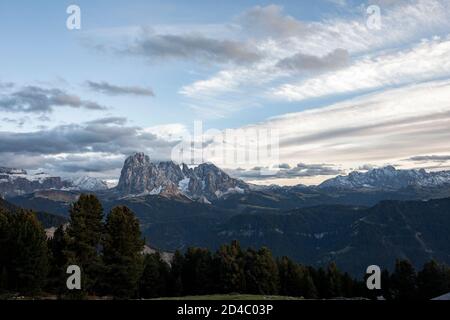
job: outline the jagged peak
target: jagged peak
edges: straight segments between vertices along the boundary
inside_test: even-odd
[[[145,165],[151,162],[150,159],[150,157],[146,155],[142,152],[136,152],[136,153],[130,156],[125,160],[125,164],[130,163]]]

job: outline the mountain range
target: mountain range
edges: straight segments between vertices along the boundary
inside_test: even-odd
[[[55,177],[30,177],[24,170],[0,168],[0,190],[5,198],[14,205],[57,216],[67,218],[69,207],[83,191],[93,192],[100,198],[107,213],[114,206],[125,205],[132,209],[141,222],[141,229],[149,245],[165,251],[182,250],[190,246],[199,246],[214,249],[226,242],[237,239],[245,246],[257,247],[266,245],[277,255],[288,255],[300,262],[315,265],[323,265],[335,260],[342,269],[359,276],[369,264],[376,264],[388,268],[392,267],[396,258],[408,258],[417,266],[431,258],[450,263],[449,235],[450,231],[450,173],[445,171],[439,172],[427,172],[423,170],[397,170],[393,167],[370,170],[366,172],[355,172],[328,180],[317,186],[255,186],[231,177],[224,171],[210,163],[193,166],[171,162],[153,162],[144,153],[138,153],[126,159],[122,169],[118,185],[108,189],[104,183],[89,179],[67,180]],[[46,223],[52,220],[47,215]]]
[[[26,170],[13,168],[0,167],[0,195],[3,197],[7,197],[27,194],[42,190],[72,190],[93,191],[104,190],[108,188],[106,182],[92,177],[84,177],[68,178],[64,179],[60,177],[51,176],[42,172],[38,172],[30,175]]]

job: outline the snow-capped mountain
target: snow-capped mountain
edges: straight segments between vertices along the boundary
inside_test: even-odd
[[[97,191],[106,190],[108,189],[108,185],[106,181],[97,178],[85,176],[81,177],[78,177],[72,178],[65,180],[68,181],[71,185],[70,189],[71,188],[72,190],[91,191]]]
[[[388,166],[383,168],[373,169],[366,172],[352,172],[346,176],[340,176],[327,180],[318,186],[323,189],[330,188],[349,190],[358,189],[396,190],[399,190],[410,186],[421,187],[438,187],[446,185],[450,185],[450,171],[428,172],[423,169],[418,170],[414,169],[410,170],[397,170],[392,166]]]
[[[226,194],[235,193],[245,193],[249,188],[247,184],[240,180],[234,179],[213,164],[207,163],[201,164],[194,168],[190,168],[185,164],[179,165],[171,161],[155,163],[151,162],[149,157],[142,153],[138,153],[126,159],[122,170],[118,185],[116,189],[122,196],[153,195],[178,195],[182,194],[194,199],[206,202],[220,198]]]
[[[0,167],[0,196],[7,197],[22,195],[44,190],[67,190],[90,191],[96,191],[109,189],[106,182],[93,177],[81,177],[64,179],[60,177],[52,176],[43,172],[31,173],[23,169]]]
[[[0,195],[4,197],[20,195],[31,193],[40,190],[69,188],[71,186],[69,182],[63,180],[59,177],[52,177],[44,173],[40,172],[33,174],[28,173],[26,170],[20,169],[0,167]]]

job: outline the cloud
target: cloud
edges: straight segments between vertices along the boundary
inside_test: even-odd
[[[315,56],[301,53],[295,55],[281,60],[277,63],[277,67],[291,71],[302,72],[328,71],[332,70],[336,70],[344,67],[348,65],[350,61],[350,57],[348,51],[341,49],[337,49],[332,52],[322,57]]]
[[[35,86],[27,86],[8,94],[0,95],[0,111],[11,112],[36,113],[49,113],[53,111],[55,107],[62,107],[81,108],[91,110],[104,110],[108,108],[95,102],[88,100],[82,100],[79,96],[69,94],[62,90],[56,88],[48,89]]]
[[[0,131],[0,161],[3,166],[9,166],[22,167],[26,169],[42,169],[53,174],[68,175],[75,173],[87,173],[106,178],[117,178],[125,158],[135,152],[142,151],[150,155],[153,161],[170,160],[172,148],[180,142],[174,138],[170,139],[151,133],[152,129],[132,126],[126,126],[126,119],[119,117],[109,117],[86,122],[81,124],[62,125],[52,128],[29,132],[10,132]]]
[[[373,57],[363,57],[345,69],[315,77],[306,79],[299,83],[285,84],[273,89],[271,93],[274,97],[291,101],[301,101],[307,99],[339,94],[378,89],[390,86],[403,85],[420,81],[426,81],[450,75],[450,38],[444,40],[438,39],[423,42],[411,49]]]
[[[2,118],[2,121],[6,123],[9,123],[17,125],[18,127],[22,127],[29,119],[28,117],[23,117],[15,119],[10,118],[6,117]]]
[[[441,163],[445,162],[450,161],[450,155],[427,155],[425,156],[414,156],[407,159],[406,160],[406,161],[423,162],[427,163],[428,162],[436,162]]]
[[[14,83],[10,82],[4,82],[0,81],[0,90],[13,88],[15,85]]]
[[[286,14],[281,6],[254,7],[238,17],[235,22],[238,37],[245,39],[253,35],[258,36],[251,39],[264,55],[262,59],[250,67],[243,65],[233,66],[223,69],[208,77],[186,85],[179,92],[189,100],[187,104],[202,112],[206,111],[221,118],[242,109],[260,105],[270,98],[290,102],[346,94],[356,94],[367,91],[441,78],[449,75],[448,66],[447,34],[450,27],[450,5],[448,1],[434,0],[401,1],[393,5],[382,5],[382,30],[373,30],[367,27],[367,15],[363,6],[343,16],[333,16],[317,21],[302,21]],[[421,44],[421,39],[432,39],[436,35],[442,36]],[[228,104],[232,106],[228,112],[224,112],[223,107]],[[239,103],[245,97],[245,103]]]
[[[292,168],[288,165],[280,165],[279,170],[273,173],[275,174],[269,176],[261,174],[261,170],[268,170],[268,167],[257,167],[250,169],[243,169],[241,168],[233,170],[227,170],[228,173],[234,177],[246,180],[263,180],[286,179],[292,179],[309,177],[326,176],[334,176],[345,173],[342,170],[337,168],[332,165],[324,164],[308,164],[300,163]]]
[[[185,34],[181,35],[169,34],[156,35],[144,30],[141,36],[135,39],[134,43],[121,52],[125,54],[145,57],[150,60],[161,59],[170,59],[193,60],[203,62],[231,63],[242,64],[250,64],[259,61],[262,57],[260,52],[248,43],[232,40],[226,40],[209,38],[199,34]]]
[[[256,6],[248,10],[238,17],[237,21],[240,26],[247,32],[262,36],[274,36],[279,37],[300,36],[305,34],[308,30],[308,26],[292,17],[283,14],[283,7],[276,5],[269,5],[264,7],[260,6]]]
[[[329,2],[339,7],[344,7],[348,5],[348,4],[347,0],[326,0]]]
[[[376,167],[420,154],[438,154],[450,149],[450,81],[437,81],[390,90],[353,99],[322,108],[287,114],[257,124],[245,126],[246,130],[277,130],[279,137],[279,158],[282,162],[294,163],[300,159],[306,163],[321,163],[324,159],[343,168],[356,168],[364,164],[370,163]]]
[[[105,94],[110,95],[125,95],[148,96],[154,96],[153,89],[136,86],[121,86],[113,85],[107,82],[99,82],[87,81],[87,85],[91,90]]]
[[[120,125],[124,125],[128,122],[127,118],[123,117],[120,117],[112,116],[110,117],[100,118],[86,122],[87,124],[94,125],[104,125],[111,124]]]
[[[161,158],[165,156],[170,157],[170,151],[175,142],[168,142],[157,137],[153,134],[144,131],[140,127],[135,127],[112,125],[106,125],[102,123],[77,124],[58,126],[51,129],[32,132],[0,132],[0,152],[6,152],[54,155],[64,153],[75,153],[100,152],[118,154],[129,154],[140,150],[144,151],[147,150]]]

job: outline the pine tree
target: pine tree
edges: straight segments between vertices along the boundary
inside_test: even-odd
[[[344,273],[341,277],[341,284],[342,296],[347,298],[354,297],[355,289],[355,282],[352,278],[348,273]]]
[[[439,296],[446,293],[450,290],[450,280],[447,273],[447,268],[443,265],[439,265],[436,261],[432,260],[424,265],[423,269],[418,274],[417,278],[419,295],[421,299],[431,299]]]
[[[53,237],[48,241],[48,245],[50,253],[50,259],[51,265],[49,275],[48,287],[50,292],[54,292],[60,295],[66,291],[66,282],[67,276],[66,272],[68,264],[68,256],[67,252],[68,248],[68,237],[65,231],[65,227],[62,225],[55,230]]]
[[[418,298],[417,291],[417,276],[413,266],[409,261],[405,260],[397,260],[395,267],[395,270],[391,277],[391,283],[393,298],[397,300],[414,300]]]
[[[132,211],[126,207],[117,207],[112,209],[107,218],[103,252],[103,258],[106,269],[106,275],[103,284],[114,297],[121,298],[128,298],[136,296],[138,289],[138,283],[142,273],[143,267],[143,256],[142,251],[144,246],[144,242],[141,237],[139,222]]]
[[[169,282],[170,283],[169,288],[169,295],[177,297],[177,296],[181,296],[184,290],[183,288],[182,273],[184,262],[184,256],[177,250],[174,255],[171,264]]]
[[[218,280],[218,289],[222,293],[242,293],[246,291],[243,253],[238,241],[234,241],[229,245],[224,245],[219,248],[215,255],[214,260],[217,272]]]
[[[9,217],[8,213],[4,212],[0,208],[0,293],[8,291],[8,271],[7,271],[9,264],[10,259],[9,244],[9,234],[10,230]]]
[[[209,250],[200,248],[189,248],[185,254],[182,272],[182,277],[184,293],[188,295],[202,295],[210,293],[214,290],[215,283],[213,269],[213,259]]]
[[[9,257],[8,280],[10,288],[24,294],[36,294],[40,292],[45,284],[49,266],[48,263],[48,254],[45,231],[40,223],[32,212],[22,211],[10,216],[10,233],[8,245],[11,254]]]
[[[311,274],[312,278],[317,290],[317,297],[321,299],[328,298],[330,298],[331,295],[329,290],[329,286],[327,274],[325,270],[321,267],[317,269],[316,269],[312,267],[308,267],[309,273]]]
[[[67,254],[68,264],[80,266],[81,270],[82,288],[82,293],[95,293],[99,286],[99,280],[104,271],[99,254],[101,247],[101,240],[104,229],[103,221],[103,209],[99,200],[93,195],[83,195],[79,197],[78,201],[73,204],[70,209],[70,223],[67,229],[67,233],[69,237]]]
[[[143,272],[139,283],[140,291],[140,297],[145,298],[153,298],[168,296],[169,274],[170,273],[168,264],[162,260],[159,253],[145,255]]]
[[[342,297],[343,293],[342,286],[342,276],[337,267],[335,263],[333,262],[334,263],[330,263],[327,269],[327,276],[328,290],[327,297],[330,298],[338,297]]]
[[[280,294],[286,296],[302,297],[312,299],[317,297],[317,290],[315,286],[314,282],[308,268],[303,267],[297,264],[287,257],[283,257],[277,261],[279,273],[280,283]]]
[[[246,279],[246,292],[253,294],[269,294],[273,295],[278,293],[279,285],[278,267],[272,256],[271,252],[266,248],[262,248],[256,252],[254,250],[248,249],[245,255],[245,265],[244,267]]]

